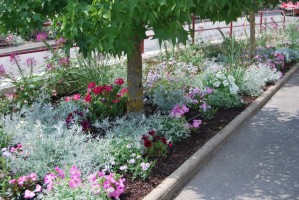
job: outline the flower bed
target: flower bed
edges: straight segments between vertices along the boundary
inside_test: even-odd
[[[45,75],[48,79],[37,79],[32,73],[28,76],[23,75],[20,79],[6,73],[3,67],[0,67],[0,75],[12,79],[16,90],[2,97],[0,104],[2,115],[0,123],[0,137],[2,151],[0,172],[2,179],[0,190],[3,199],[15,198],[20,199],[65,199],[69,198],[80,199],[140,199],[172,172],[203,144],[220,130],[245,108],[257,96],[261,94],[268,84],[274,84],[288,68],[290,63],[299,59],[299,48],[291,44],[287,47],[276,44],[275,46],[259,48],[257,56],[253,59],[246,58],[247,52],[242,42],[237,51],[228,46],[233,53],[221,50],[205,48],[205,53],[200,47],[192,46],[171,57],[156,58],[153,65],[148,64],[144,66],[144,79],[146,115],[134,116],[126,114],[127,88],[122,67],[101,65],[98,58],[92,57],[86,60],[81,59],[70,61],[58,50],[51,50],[53,56],[49,59]],[[12,63],[20,69],[18,57],[15,55],[11,57]],[[223,55],[217,57],[217,61],[207,56],[216,53]],[[32,59],[27,63],[30,70],[35,64]]]

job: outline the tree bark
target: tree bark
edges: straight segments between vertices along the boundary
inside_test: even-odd
[[[144,99],[143,95],[142,74],[142,59],[141,40],[137,38],[135,38],[136,43],[135,44],[135,48],[133,52],[127,56],[128,63],[127,64],[127,77],[128,91],[128,95],[127,112],[132,113],[144,113],[144,105],[143,101]]]
[[[250,57],[253,58],[255,56],[256,46],[255,29],[255,13],[254,11],[250,11],[249,15],[250,25]]]

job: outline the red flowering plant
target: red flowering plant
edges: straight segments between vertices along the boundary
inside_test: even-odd
[[[122,114],[126,111],[127,93],[127,88],[123,88],[124,80],[119,78],[114,81],[114,83],[110,85],[103,84],[105,85],[98,85],[94,82],[89,83],[86,95],[84,96],[84,100],[88,107],[89,111],[89,115],[91,119],[103,119],[109,117],[114,117],[118,116]]]
[[[147,133],[148,134],[143,135],[142,140],[144,146],[146,150],[146,154],[151,157],[156,156],[166,156],[169,147],[170,148],[174,145],[164,137],[163,136],[159,136],[154,130],[152,130]]]

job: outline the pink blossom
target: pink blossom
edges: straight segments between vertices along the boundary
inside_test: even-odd
[[[28,58],[27,57],[26,63],[28,67],[36,66],[36,60],[32,57]]]
[[[199,128],[202,122],[201,120],[193,120],[192,127],[193,128]]]
[[[9,184],[14,185],[18,182],[17,181],[16,179],[13,179],[9,181]]]
[[[53,63],[48,63],[46,67],[47,67],[48,70],[53,70],[54,68],[54,67]]]
[[[35,193],[29,190],[25,190],[24,197],[25,198],[31,199],[32,198],[35,196]]]
[[[47,190],[50,191],[52,190],[54,184],[53,180],[54,181],[56,177],[55,174],[51,173],[49,174],[47,174],[44,179],[44,182],[47,186]]]
[[[33,181],[36,181],[37,179],[37,174],[36,173],[32,173],[27,177],[29,178]]]
[[[27,179],[27,177],[26,176],[23,176],[19,177],[18,181],[17,179],[18,185],[22,186]]]
[[[36,35],[36,41],[40,42],[46,40],[47,38],[47,34],[43,32],[39,33]]]
[[[69,102],[73,99],[71,97],[67,96],[65,98],[65,102]]]
[[[57,166],[53,169],[58,173],[58,176],[62,179],[66,178],[65,177],[64,171]]]
[[[6,70],[4,68],[2,64],[0,66],[0,77],[3,76],[7,75],[6,74]]]
[[[88,103],[90,103],[92,99],[92,97],[89,92],[84,98],[84,100]]]
[[[13,65],[14,64],[20,61],[20,58],[17,54],[13,53],[11,55],[10,53],[9,59],[10,57],[10,61]]]
[[[96,85],[96,83],[94,82],[92,82],[88,84],[88,89],[93,89]]]
[[[74,94],[72,97],[72,99],[76,101],[80,100],[81,96],[80,94]]]
[[[119,94],[117,95],[120,97],[121,97],[128,93],[128,89],[126,88],[122,88]]]
[[[180,118],[187,112],[189,112],[189,108],[185,105],[178,105],[178,104],[171,110],[170,115],[170,116],[176,118]]]
[[[66,43],[66,40],[62,37],[58,38],[56,41],[56,45],[59,46],[63,46],[64,43]]]
[[[42,191],[42,187],[38,184],[36,186],[35,192],[41,192]]]
[[[59,65],[62,65],[60,66],[66,67],[70,65],[70,59],[67,57],[63,57],[59,59]]]
[[[70,179],[69,184],[70,188],[76,188],[80,186],[81,182],[81,173],[77,167],[76,166],[72,166],[70,170],[71,180]]]

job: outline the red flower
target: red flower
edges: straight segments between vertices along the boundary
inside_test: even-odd
[[[82,122],[81,121],[82,130],[85,132],[89,129],[90,125],[88,121],[87,120]]]
[[[147,139],[147,140],[144,141],[144,145],[146,148],[150,148],[152,146],[152,142],[151,141]]]
[[[174,145],[170,142],[169,141],[168,145],[170,148]]]
[[[92,82],[88,84],[88,89],[92,89],[93,88],[96,86],[95,82]]]
[[[111,101],[114,103],[119,103],[121,101],[118,99],[116,99]]]
[[[151,131],[149,131],[148,134],[152,136],[155,136],[156,132],[153,130]]]
[[[96,95],[97,95],[103,92],[104,91],[104,87],[102,86],[96,86],[93,91]]]
[[[128,89],[126,88],[122,88],[119,94],[117,95],[121,97],[124,95],[128,92]]]
[[[92,97],[89,92],[84,98],[85,101],[89,103],[91,102],[92,98]]]
[[[121,78],[117,78],[119,79],[115,79],[114,84],[119,85],[123,85],[124,84],[124,80]]]
[[[105,85],[103,86],[105,91],[109,93],[110,92],[112,91],[113,87],[112,85],[108,86]]]

